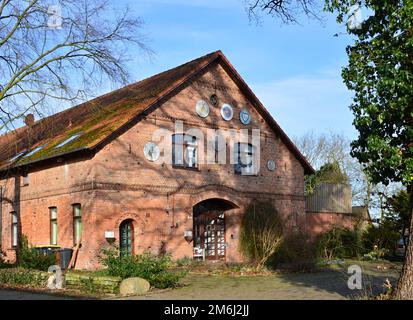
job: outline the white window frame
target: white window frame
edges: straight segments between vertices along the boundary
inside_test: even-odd
[[[82,222],[82,209],[81,204],[72,204],[73,212],[73,234],[74,244],[77,245],[80,241],[81,243],[83,225]]]
[[[256,175],[256,171],[254,165],[254,154],[255,150],[254,146],[250,143],[236,142],[234,147],[235,159],[236,161],[234,165],[234,173],[242,175]]]
[[[50,244],[53,245],[57,245],[58,243],[58,216],[57,207],[51,207],[49,208],[50,218]]]
[[[193,168],[195,169],[198,168],[198,147],[197,140],[196,136],[189,135],[183,134],[174,134],[172,137],[172,163],[174,167]]]
[[[13,248],[16,248],[18,245],[18,239],[19,241],[18,232],[18,215],[16,211],[12,211],[11,214],[11,243]]]

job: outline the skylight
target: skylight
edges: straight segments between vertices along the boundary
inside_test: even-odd
[[[26,150],[23,151],[17,154],[12,158],[8,161],[10,162],[13,162],[14,161],[24,154],[26,151]]]
[[[54,147],[54,149],[60,148],[61,147],[69,143],[74,140],[80,136],[81,136],[82,133],[79,133],[75,134],[65,140]]]
[[[25,158],[29,157],[37,152],[43,148],[43,145],[42,145],[40,146],[39,146],[34,149],[25,155],[24,156],[23,158]]]

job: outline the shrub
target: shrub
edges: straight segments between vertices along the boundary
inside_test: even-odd
[[[392,226],[388,224],[384,224],[377,226],[371,225],[366,229],[362,235],[362,240],[363,244],[367,251],[371,251],[379,249],[385,249],[388,253],[393,253],[398,240],[401,238],[400,234],[392,228]]]
[[[80,281],[80,286],[82,290],[88,294],[94,295],[103,293],[103,290],[98,285],[94,283],[93,278],[81,278]]]
[[[285,237],[280,247],[274,255],[269,260],[269,265],[273,268],[279,267],[286,268],[291,271],[303,271],[314,270],[317,258],[315,244],[311,242],[307,235],[301,232],[290,232]]]
[[[13,268],[5,270],[7,269],[0,270],[0,285],[4,285],[17,286],[15,285],[24,286],[39,287],[44,286],[46,280],[46,276],[36,271],[18,268]]]
[[[14,266],[13,264],[5,262],[0,260],[0,269],[2,269],[13,268]]]
[[[388,250],[386,249],[378,249],[371,251],[363,255],[362,260],[369,261],[376,261],[381,260],[388,254]]]
[[[0,248],[0,269],[11,268],[15,265],[12,264],[7,262],[5,262],[3,254],[1,250],[1,246]]]
[[[27,238],[23,235],[21,242],[21,246],[18,252],[18,265],[23,268],[47,271],[49,267],[56,264],[56,258],[54,255],[50,255],[44,254],[34,248],[29,246]]]
[[[168,272],[164,271],[156,274],[153,274],[150,276],[148,281],[155,287],[161,289],[169,288],[173,288],[177,286],[181,278],[185,275],[186,275],[186,272]]]
[[[177,260],[176,259],[176,264],[178,267],[189,266],[193,264],[194,264],[194,259],[190,257],[184,256],[186,257],[181,258]]]
[[[362,245],[360,234],[357,228],[354,230],[343,228],[336,227],[331,230],[327,232],[320,234],[317,238],[316,243],[317,249],[317,253],[319,257],[324,259],[343,258],[348,258],[357,257],[365,251]]]
[[[121,255],[118,249],[113,247],[108,249],[104,249],[101,258],[102,264],[107,267],[107,275],[120,277],[124,279],[131,277],[140,277],[146,279],[153,287],[160,288],[175,287],[179,284],[179,280],[187,273],[183,272],[172,272],[167,270],[172,263],[170,255],[156,256],[148,252],[138,255],[129,256],[125,255]]]
[[[283,235],[283,225],[282,220],[272,203],[268,202],[252,202],[247,208],[241,224],[240,241],[241,251],[255,264],[258,269],[262,268],[267,262],[270,257],[275,253],[282,243]]]

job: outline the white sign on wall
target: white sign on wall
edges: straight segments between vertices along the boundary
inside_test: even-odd
[[[114,231],[105,231],[105,238],[108,239],[113,239],[115,238],[115,234]]]

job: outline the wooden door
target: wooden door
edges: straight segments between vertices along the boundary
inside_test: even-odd
[[[201,212],[196,216],[194,218],[194,246],[199,247],[205,250],[205,259],[210,260],[221,260],[225,259],[225,219],[223,211],[211,210],[212,211]]]

